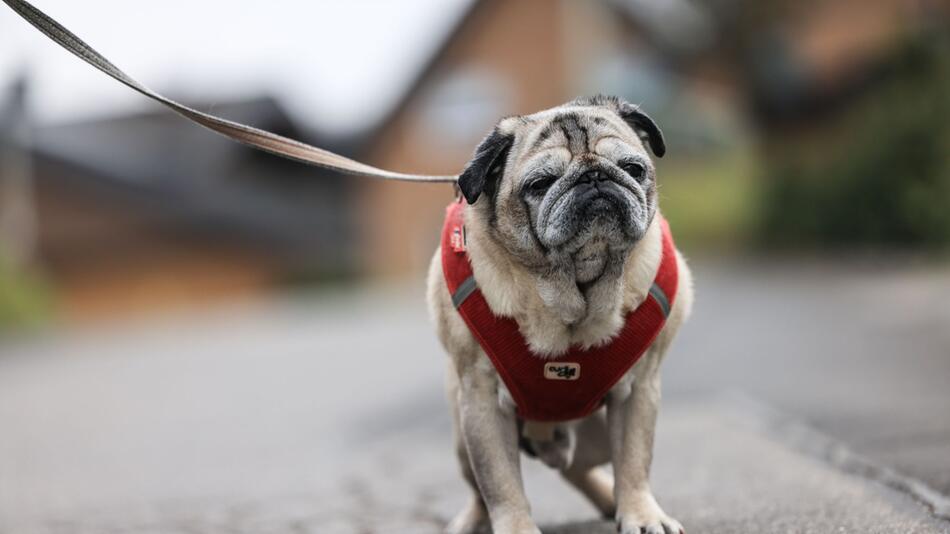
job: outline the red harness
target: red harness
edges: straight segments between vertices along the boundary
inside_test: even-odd
[[[647,299],[635,310],[629,313],[624,328],[609,344],[585,350],[573,347],[565,355],[546,359],[533,354],[528,347],[514,319],[494,315],[475,281],[471,265],[465,252],[465,231],[463,221],[463,202],[454,202],[447,207],[441,242],[443,272],[453,303],[488,356],[513,397],[519,417],[534,421],[562,421],[584,417],[600,407],[606,394],[649,348],[661,330],[672,307],[678,280],[677,265],[672,237],[667,222],[661,219],[663,247],[660,265]]]

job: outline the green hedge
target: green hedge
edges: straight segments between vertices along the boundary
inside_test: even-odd
[[[831,245],[889,246],[943,248],[950,246],[950,53],[944,36],[910,43],[895,57],[882,82],[856,102],[843,116],[804,135],[807,140],[797,145],[774,148],[777,154],[767,159],[763,188],[762,238],[769,244],[798,246]]]
[[[50,293],[44,283],[37,277],[23,272],[14,268],[0,256],[0,331],[11,328],[34,325],[44,322],[50,315],[52,310]]]

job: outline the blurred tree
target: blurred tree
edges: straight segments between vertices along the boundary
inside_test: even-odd
[[[950,246],[950,47],[944,31],[909,38],[879,69],[874,84],[818,129],[811,127],[779,146],[771,147],[766,166],[762,236],[770,245],[825,245]]]

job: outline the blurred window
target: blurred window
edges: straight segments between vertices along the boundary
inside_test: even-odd
[[[599,92],[618,95],[636,104],[642,104],[652,109],[665,107],[676,89],[674,80],[646,54],[633,55],[619,50],[611,54],[606,54],[597,61],[591,63],[588,71],[583,79],[589,81],[589,86],[585,88],[588,94]]]
[[[455,69],[435,82],[424,99],[421,117],[423,127],[428,137],[440,145],[450,147],[464,147],[467,152],[492,128],[498,119],[511,109],[514,91],[510,83],[502,76],[490,68],[479,66],[468,66]]]

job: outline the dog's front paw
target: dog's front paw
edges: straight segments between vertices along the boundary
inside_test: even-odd
[[[635,498],[632,503],[618,511],[617,515],[618,531],[622,534],[685,534],[685,531],[680,523],[666,514],[660,507],[651,493],[647,491]]]
[[[492,521],[492,534],[542,534],[540,530],[529,517],[515,517],[513,518],[503,518],[497,521]]]

